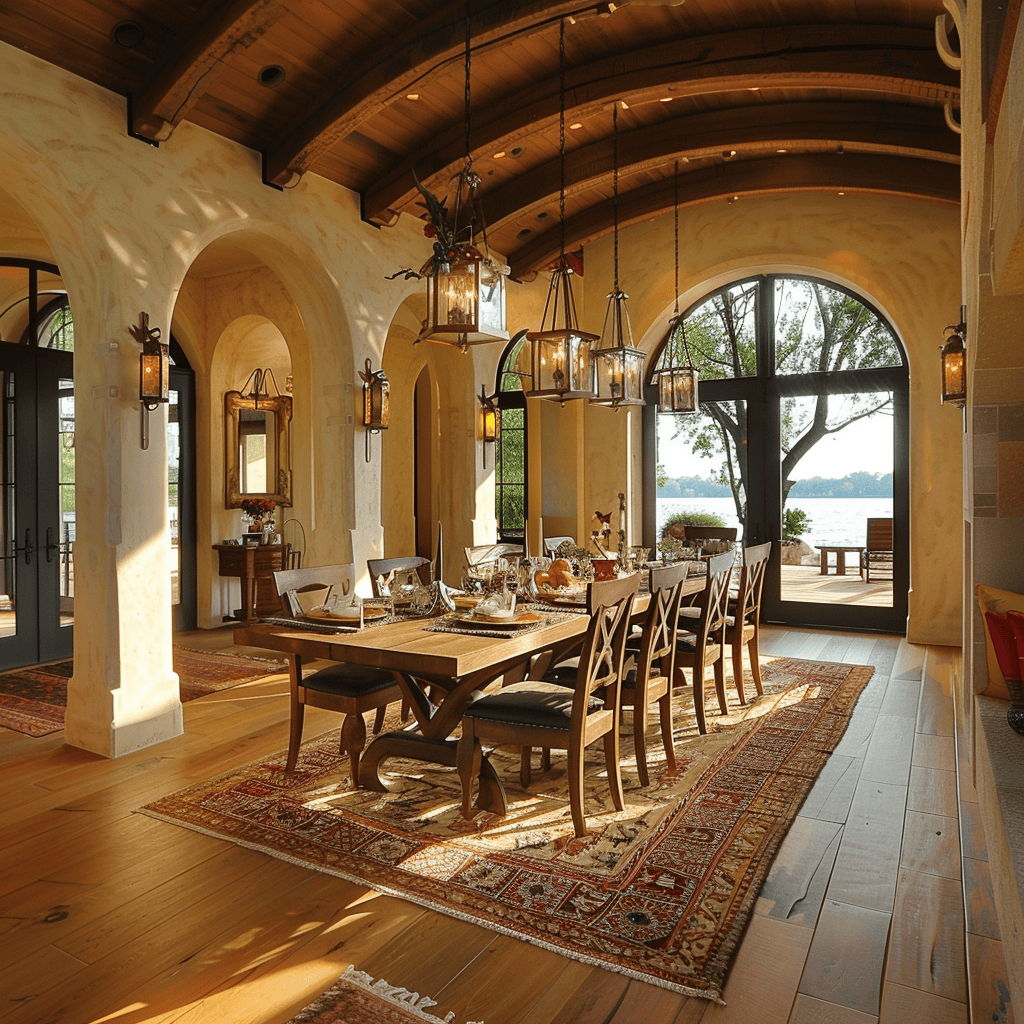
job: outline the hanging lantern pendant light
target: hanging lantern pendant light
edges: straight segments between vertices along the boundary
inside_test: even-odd
[[[465,350],[468,346],[508,340],[505,300],[505,280],[510,267],[497,263],[488,252],[485,221],[476,197],[482,179],[472,168],[470,129],[471,103],[471,0],[466,0],[465,29],[465,136],[466,156],[463,168],[455,178],[455,206],[450,218],[444,200],[439,200],[417,180],[416,185],[424,199],[429,219],[424,232],[435,239],[432,256],[417,274],[426,280],[427,315],[416,341],[429,340],[457,346]],[[473,244],[473,224],[480,222],[482,249]]]
[[[560,90],[560,223],[561,255],[553,271],[539,331],[526,333],[531,346],[531,388],[525,392],[526,397],[539,397],[564,403],[571,400],[591,398],[595,393],[591,388],[591,349],[598,337],[579,330],[572,284],[573,270],[565,250],[565,83],[564,18],[560,22],[559,47]]]
[[[658,412],[663,413],[693,414],[698,410],[698,372],[691,359],[685,332],[685,316],[680,314],[678,305],[679,283],[678,161],[675,170],[675,313],[669,324],[669,333],[665,347],[669,355],[669,365],[659,370],[656,376],[658,391]],[[684,362],[680,364],[680,356],[684,357]]]
[[[618,133],[617,124],[618,100],[613,109],[613,136],[614,288],[610,295],[599,347],[593,351],[592,382],[591,390],[595,393],[589,404],[607,406],[616,409],[620,406],[641,406],[646,404],[642,394],[645,353],[634,346],[630,320],[626,304],[627,296],[619,287],[618,258]]]

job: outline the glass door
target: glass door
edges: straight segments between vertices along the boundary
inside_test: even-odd
[[[170,556],[172,607],[172,627],[175,632],[195,629],[197,620],[196,574],[195,445],[194,395],[195,391],[194,375],[172,338],[171,353],[174,364],[171,368],[167,434],[168,484],[168,513],[171,549]]]
[[[2,509],[0,527],[2,547],[2,592],[0,596],[0,669],[70,657],[73,648],[74,588],[73,552],[75,529],[74,496],[74,402],[71,353],[0,344],[0,385],[3,407]]]

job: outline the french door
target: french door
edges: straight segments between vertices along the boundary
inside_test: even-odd
[[[70,657],[73,651],[75,506],[74,469],[74,414],[73,357],[71,352],[0,343],[0,387],[3,416],[3,449],[0,470],[3,503],[0,512],[0,668],[10,668]]]
[[[711,514],[737,529],[744,547],[774,541],[762,604],[765,620],[792,624],[905,632],[909,581],[909,377],[906,357],[895,333],[878,312],[852,294],[817,279],[766,275],[733,283],[699,303],[686,315],[686,347],[670,336],[653,362],[654,370],[692,360],[700,371],[699,410],[692,416],[659,416],[657,387],[648,385],[644,424],[645,544],[658,544],[669,515]],[[893,549],[887,579],[868,578],[860,568],[868,522],[877,517],[892,522]],[[785,536],[803,532],[805,543],[782,543]]]

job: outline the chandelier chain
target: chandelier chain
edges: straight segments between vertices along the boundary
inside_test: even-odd
[[[467,170],[471,162],[471,141],[470,137],[471,105],[471,0],[466,0],[465,8],[465,141]]]
[[[563,258],[565,254],[565,21],[563,17],[560,21],[559,40],[559,85],[560,107],[559,135],[560,173],[560,197],[559,201],[560,235],[560,247]]]
[[[618,225],[618,176],[619,172],[618,163],[618,100],[613,107],[613,245],[614,267],[614,291],[618,294],[620,290],[619,283]]]
[[[679,190],[678,169],[680,164],[676,160],[675,165],[674,190],[674,227],[675,267],[675,296],[674,311],[675,317],[678,317],[679,311],[679,214],[678,206]]]

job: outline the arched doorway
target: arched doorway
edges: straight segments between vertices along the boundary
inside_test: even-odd
[[[520,354],[526,344],[525,331],[520,331],[506,346],[498,363],[496,386],[496,400],[499,416],[499,430],[495,447],[495,506],[498,540],[503,542],[524,543],[528,513],[528,425],[526,399],[523,387],[523,378],[518,369]]]
[[[658,544],[668,515],[711,514],[739,528],[743,544],[755,544],[803,531],[810,551],[794,556],[794,545],[776,544],[765,590],[765,616],[775,622],[904,632],[909,580],[909,372],[904,350],[890,324],[863,299],[831,283],[808,277],[766,275],[731,283],[695,305],[685,318],[689,350],[700,371],[700,408],[696,416],[658,416],[656,388],[649,388],[645,451],[646,507],[645,543]],[[869,518],[891,521],[893,540],[890,580],[864,581],[860,568]],[[681,354],[662,349],[651,363],[655,368],[680,362]]]
[[[75,416],[73,372],[74,328],[66,293],[57,266],[36,261],[0,258],[0,394],[3,440],[0,456],[0,565],[0,669],[70,657],[73,648],[75,507]]]

